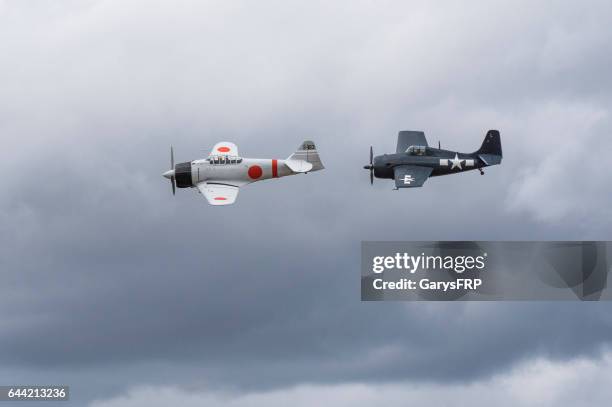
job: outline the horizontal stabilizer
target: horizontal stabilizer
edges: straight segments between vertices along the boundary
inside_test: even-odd
[[[502,160],[502,156],[501,155],[483,154],[479,154],[478,157],[488,166],[500,164]]]
[[[311,171],[313,167],[313,164],[304,160],[294,159],[289,159],[285,161],[285,163],[293,172],[298,173],[305,173]]]

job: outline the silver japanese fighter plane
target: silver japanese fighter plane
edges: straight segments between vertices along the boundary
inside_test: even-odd
[[[173,148],[171,146],[171,169],[162,175],[171,181],[173,194],[175,194],[175,188],[197,188],[206,198],[209,204],[217,206],[234,204],[240,187],[257,181],[322,170],[324,167],[320,159],[314,143],[310,141],[304,141],[297,151],[284,160],[280,159],[260,159],[240,157],[237,146],[230,142],[221,142],[216,144],[207,158],[175,164]]]

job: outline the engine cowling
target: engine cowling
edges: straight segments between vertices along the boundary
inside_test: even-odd
[[[175,174],[176,186],[179,188],[189,188],[193,186],[192,171],[192,166],[191,162],[180,163],[176,164],[175,169]]]

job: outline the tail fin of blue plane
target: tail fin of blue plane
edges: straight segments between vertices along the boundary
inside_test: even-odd
[[[498,130],[489,130],[486,135],[480,148],[480,149],[475,152],[483,162],[487,165],[491,165],[500,164],[503,156],[502,151],[501,141],[500,134]]]

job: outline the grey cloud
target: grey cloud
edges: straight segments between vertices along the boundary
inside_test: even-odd
[[[94,407],[176,405],[217,405],[237,407],[244,406],[272,406],[283,405],[308,406],[322,401],[337,406],[368,406],[374,404],[382,404],[390,406],[402,406],[408,404],[425,404],[433,406],[446,406],[461,400],[475,406],[495,405],[506,406],[553,406],[564,404],[581,406],[605,404],[610,397],[609,390],[610,374],[609,357],[598,363],[584,360],[576,360],[564,363],[552,363],[541,360],[526,363],[502,375],[498,375],[478,383],[467,385],[453,385],[443,384],[415,385],[408,383],[379,385],[356,383],[327,386],[305,385],[265,392],[250,392],[243,394],[196,389],[182,389],[174,387],[146,387],[136,388],[119,397],[96,401],[90,404]],[[585,398],[584,383],[589,383],[588,394]]]
[[[384,8],[366,3],[267,3],[256,8],[245,2],[101,2],[26,5],[4,1],[0,45],[0,130],[3,140],[0,204],[0,264],[6,283],[1,290],[0,358],[6,373],[19,370],[21,377],[62,378],[81,384],[83,400],[101,394],[86,383],[95,380],[114,391],[146,382],[203,381],[219,386],[263,388],[309,382],[421,380],[477,380],[505,370],[522,360],[540,356],[565,359],[580,355],[597,358],[612,334],[608,304],[363,304],[359,302],[359,241],[382,239],[609,239],[609,175],[598,167],[610,151],[609,92],[607,1],[584,7],[568,2],[454,5],[419,2]],[[303,139],[315,139],[327,169],[323,172],[253,185],[243,189],[235,208],[210,208],[194,191],[180,191],[174,199],[161,173],[168,168],[168,145],[174,144],[179,161],[204,156],[216,140],[234,140],[244,156],[287,157]],[[371,144],[378,154],[393,149],[398,129],[425,129],[431,142],[462,151],[476,150],[488,128],[501,129],[506,160],[483,177],[476,173],[430,180],[422,190],[395,192],[382,180],[371,187],[362,168]]]

